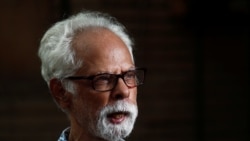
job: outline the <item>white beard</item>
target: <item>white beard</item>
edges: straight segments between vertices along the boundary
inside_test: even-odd
[[[124,141],[124,137],[125,139],[131,132],[134,126],[134,124],[138,114],[138,109],[136,105],[123,101],[119,101],[112,105],[109,105],[105,107],[100,110],[99,116],[97,120],[97,124],[92,130],[92,132],[93,130],[95,135],[108,141]],[[108,119],[107,115],[111,113],[118,112],[120,111],[126,112],[130,113],[126,117],[124,121],[123,121],[119,124],[112,124]]]

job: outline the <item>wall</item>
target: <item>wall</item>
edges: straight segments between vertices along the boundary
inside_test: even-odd
[[[25,0],[21,1],[13,0],[2,0],[0,7],[0,35],[1,39],[0,46],[0,75],[1,79],[0,86],[0,141],[9,141],[56,140],[63,129],[68,126],[68,121],[64,114],[54,104],[48,92],[47,87],[40,74],[40,62],[37,56],[39,42],[44,32],[55,22],[83,9],[101,10],[114,16],[125,25],[135,41],[135,53],[137,65],[148,67],[146,84],[139,88],[138,102],[140,113],[133,133],[128,140],[189,141],[244,141],[249,140],[248,129],[248,116],[249,86],[248,66],[249,24],[246,19],[248,12],[246,5],[246,0],[217,1],[177,0],[128,0],[124,1],[108,0],[56,0],[52,1],[48,0],[40,1]]]

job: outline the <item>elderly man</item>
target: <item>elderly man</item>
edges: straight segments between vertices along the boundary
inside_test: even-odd
[[[66,114],[70,121],[70,126],[63,131],[58,141],[121,141],[131,133],[138,113],[136,97],[137,97],[137,86],[143,84],[144,79],[145,69],[136,67],[134,61],[132,51],[132,42],[129,36],[126,34],[125,29],[118,21],[106,14],[95,12],[85,11],[57,23],[46,32],[40,43],[39,54],[42,64],[41,69],[42,75],[47,83],[53,98],[56,103]]]

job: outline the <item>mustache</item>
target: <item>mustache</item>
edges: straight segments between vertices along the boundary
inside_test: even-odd
[[[136,104],[133,104],[123,100],[119,101],[116,101],[116,102],[105,106],[101,109],[97,118],[97,126],[96,135],[107,140],[116,141],[124,141],[123,137],[124,138],[127,137],[131,132],[133,128],[135,120],[136,120],[138,113],[138,109]],[[121,124],[112,124],[109,119],[110,116],[119,116],[122,115],[127,116]]]
[[[138,109],[137,105],[130,103],[126,101],[118,101],[112,104],[110,104],[104,107],[100,110],[100,115],[107,117],[109,114],[116,113],[125,113],[130,116],[137,116]]]

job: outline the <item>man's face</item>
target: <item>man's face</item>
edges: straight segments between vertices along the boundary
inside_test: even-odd
[[[109,140],[118,140],[127,136],[131,132],[135,120],[137,116],[137,104],[136,100],[137,94],[137,87],[128,88],[122,79],[120,77],[116,86],[111,91],[101,92],[94,90],[92,86],[91,80],[80,80],[74,81],[76,88],[76,95],[72,99],[72,104],[70,108],[70,112],[71,128],[77,128],[82,130],[91,136],[97,136]],[[106,29],[101,28],[97,29],[92,28],[77,34],[73,41],[73,46],[76,52],[77,57],[83,60],[83,68],[76,72],[75,76],[87,76],[105,73],[119,74],[135,68],[132,58],[126,46],[118,36]]]

